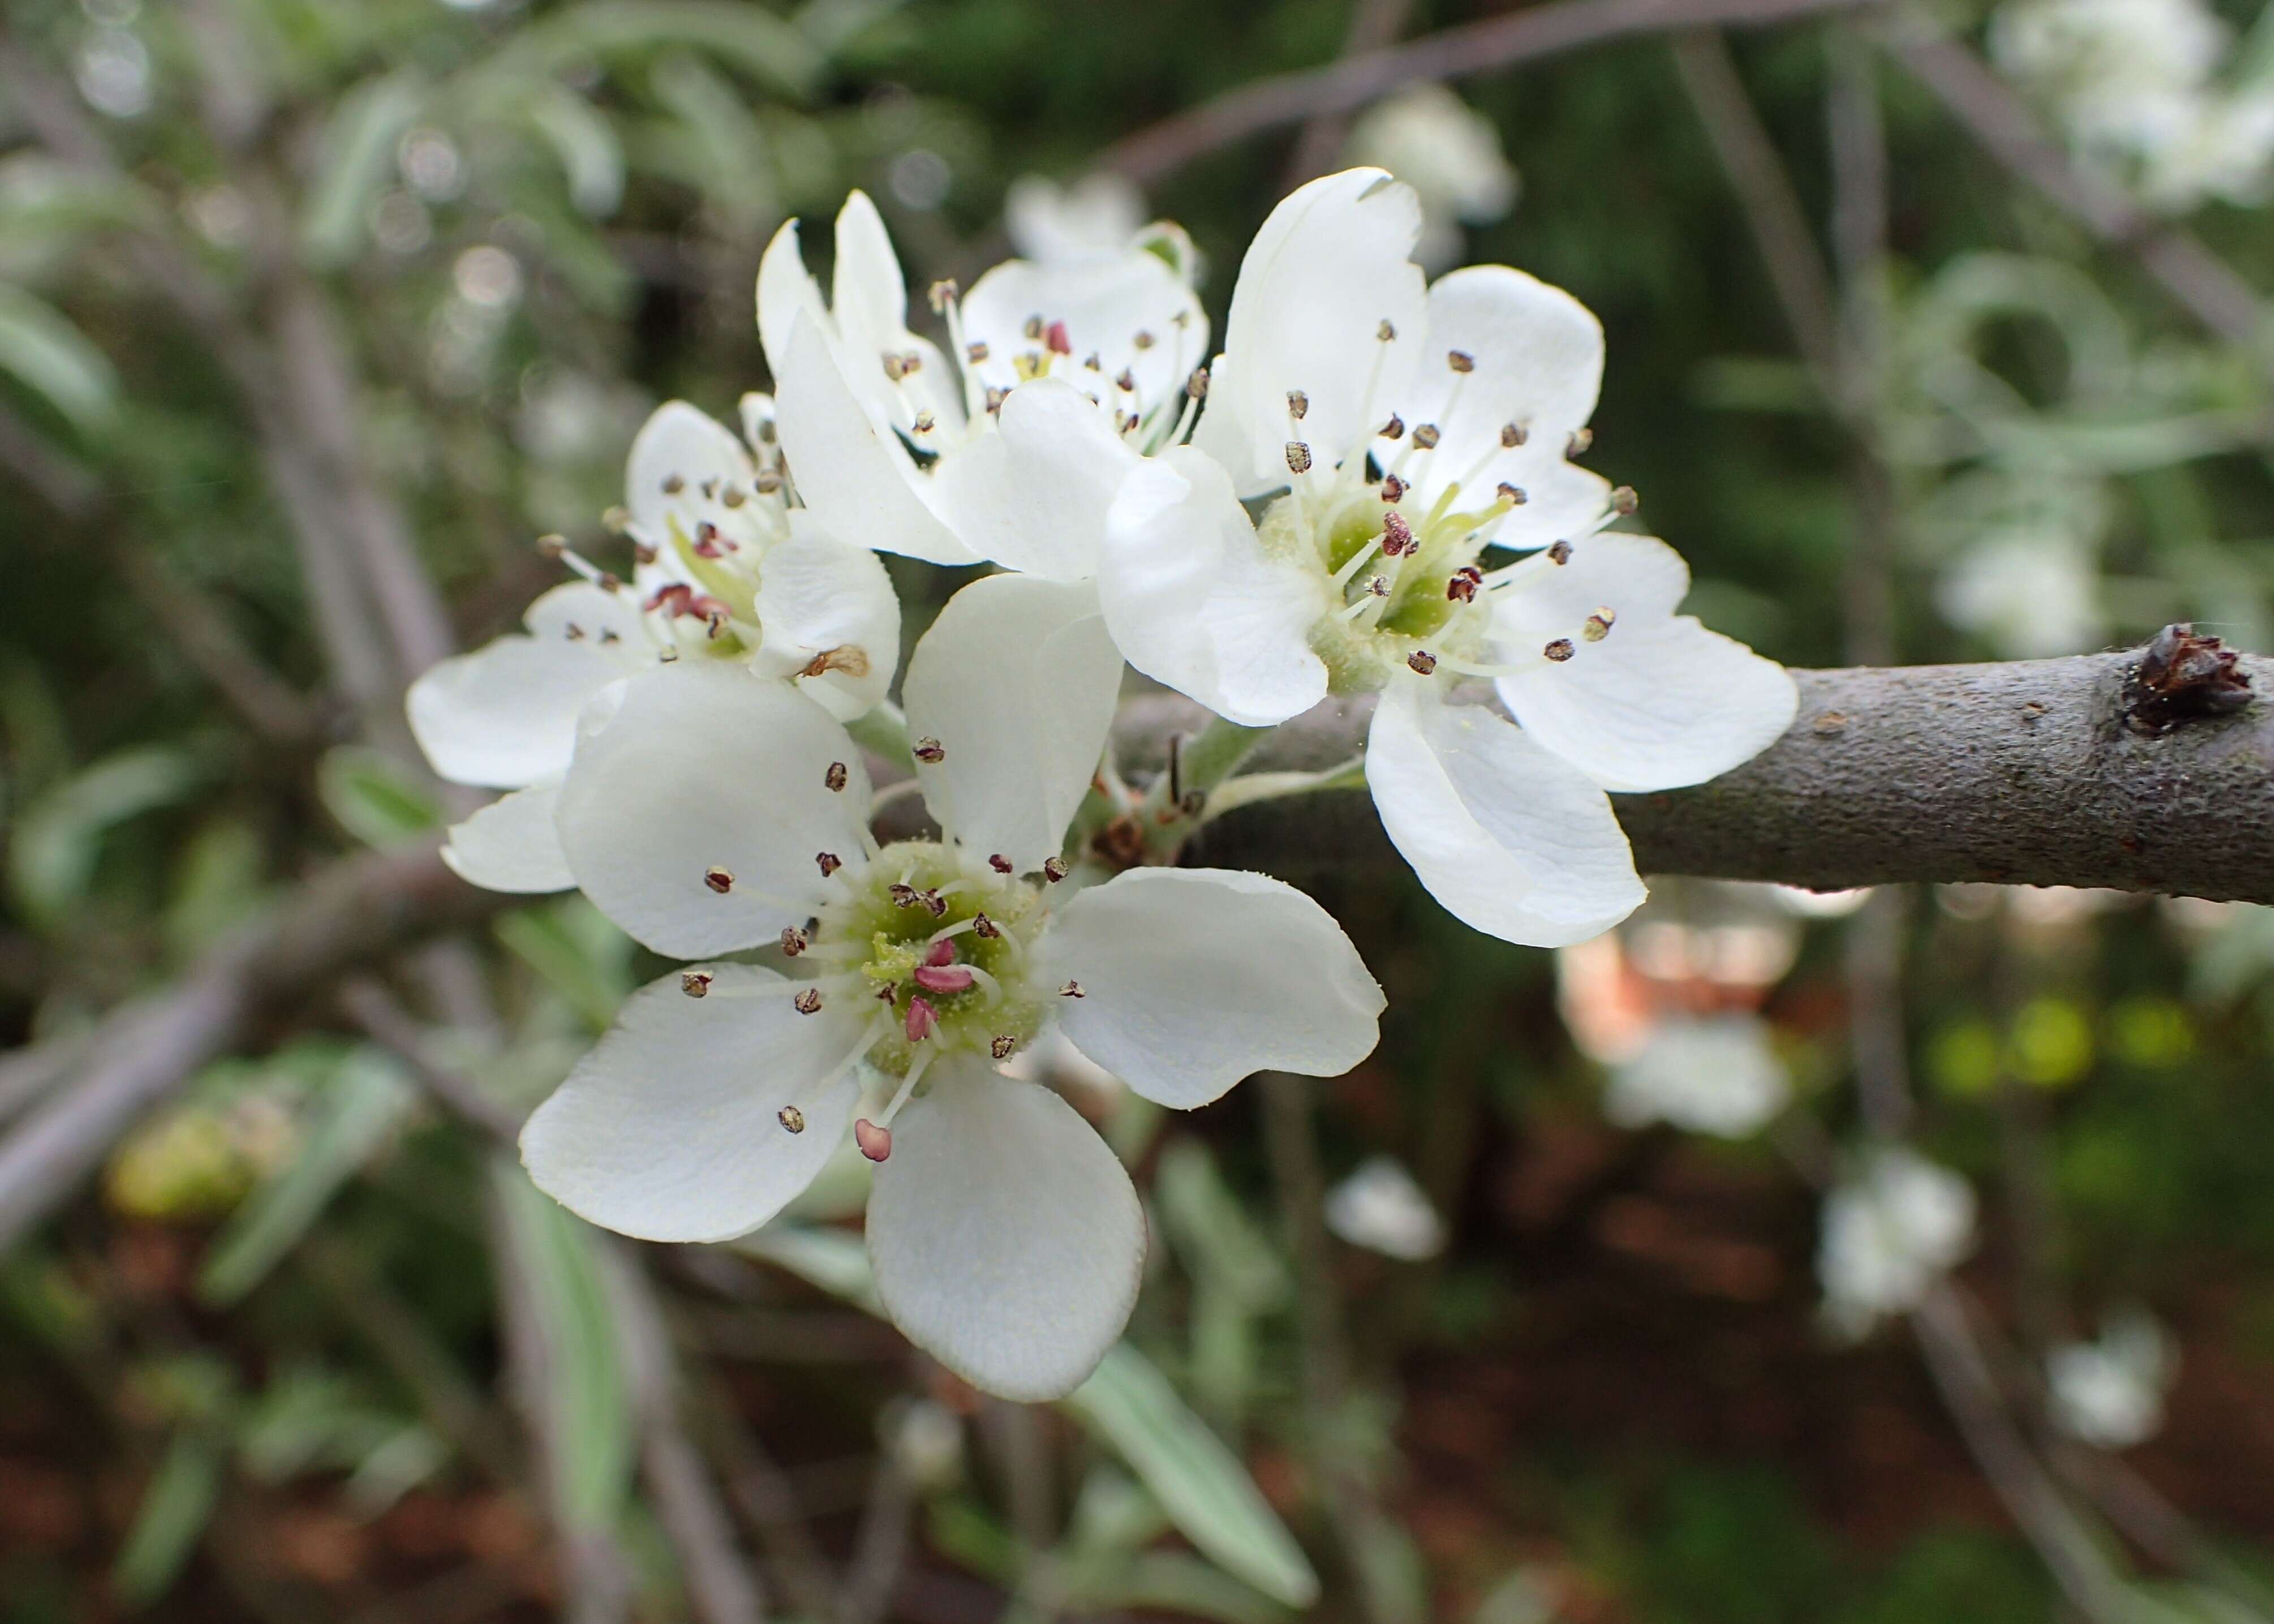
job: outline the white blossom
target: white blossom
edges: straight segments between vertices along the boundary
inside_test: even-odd
[[[467,880],[491,889],[532,893],[566,889],[574,883],[554,831],[555,801],[576,745],[577,718],[589,701],[614,684],[667,662],[731,666],[755,677],[793,681],[840,718],[857,717],[882,700],[897,665],[900,633],[898,600],[876,555],[832,535],[810,515],[787,507],[768,399],[752,395],[742,405],[750,446],[690,405],[673,401],[656,410],[635,440],[629,457],[625,526],[637,550],[632,582],[621,583],[562,548],[562,558],[584,577],[542,595],[524,615],[525,630],[436,665],[413,682],[406,699],[410,728],[436,772],[451,782],[512,792],[454,827],[442,855]]]
[[[1019,256],[1046,266],[1110,259],[1124,252],[1144,225],[1144,198],[1134,184],[1112,171],[1099,170],[1065,186],[1038,175],[1021,175],[1007,190],[1004,208],[1004,226]]]
[[[1696,784],[1747,758],[1782,733],[1796,708],[1795,686],[1781,668],[1675,613],[1689,586],[1683,560],[1660,540],[1605,530],[1632,501],[1569,458],[1584,447],[1602,369],[1601,328],[1572,297],[1507,267],[1469,267],[1428,286],[1409,256],[1420,228],[1414,192],[1378,170],[1352,170],[1304,186],[1276,207],[1246,252],[1193,443],[1130,462],[1110,510],[1097,569],[1106,620],[1129,663],[1239,724],[1269,726],[1336,694],[1378,692],[1365,774],[1389,836],[1439,901],[1475,928],[1515,942],[1555,946],[1595,935],[1627,914],[1645,894],[1604,792]],[[1485,708],[1444,703],[1461,677],[1489,677],[1520,727]],[[1026,490],[1031,534],[1071,507],[1056,485]],[[1084,569],[1088,535],[1061,523],[1054,574]],[[1528,553],[1515,563],[1493,563],[1488,547]]]
[[[1972,1188],[1963,1178],[1902,1147],[1881,1147],[1866,1154],[1847,1179],[1826,1196],[1822,1211],[1818,1267],[1827,1319],[1835,1329],[1852,1336],[1864,1334],[1882,1317],[1917,1307],[1939,1277],[1972,1252],[1977,1204]]]
[[[1346,1242],[1403,1261],[1422,1261],[1442,1252],[1445,1239],[1443,1222],[1408,1169],[1392,1157],[1379,1154],[1368,1158],[1328,1193],[1323,1215],[1329,1229]]]
[[[1187,378],[1207,355],[1209,324],[1189,282],[1189,244],[1172,227],[1137,237],[1111,255],[1050,261],[1009,260],[984,273],[966,294],[938,283],[931,292],[949,338],[948,353],[908,328],[905,280],[880,215],[866,195],[854,192],[837,218],[832,292],[827,299],[803,264],[795,220],[782,227],[761,260],[757,298],[760,336],[779,387],[783,439],[803,502],[830,525],[883,549],[953,565],[989,559],[1021,570],[1050,539],[1024,533],[1029,506],[1005,496],[1047,477],[1063,490],[1058,516],[1102,511],[1127,462],[1174,437],[1188,413]],[[1039,464],[1019,431],[1028,416],[1045,428]]]
[[[1740,1139],[1760,1131],[1790,1099],[1789,1074],[1772,1047],[1767,1023],[1751,1012],[1733,1011],[1711,1017],[1677,1017],[1660,1021],[1634,1056],[1613,1066],[1604,1103],[1606,1116],[1622,1127],[1639,1127],[1661,1121],[1683,1131]]]
[[[2084,1442],[2109,1449],[2127,1448],[2154,1435],[2163,1425],[2165,1395],[2177,1371],[2177,1350],[2170,1335],[2150,1316],[2138,1311],[2109,1318],[2096,1342],[2068,1343],[2052,1350],[2046,1362],[2053,1420],[2066,1432]]]
[[[1279,881],[1231,871],[1141,868],[1076,891],[1058,853],[1106,742],[1122,670],[1089,587],[1005,575],[975,582],[953,599],[911,656],[903,694],[922,790],[944,837],[877,846],[866,827],[871,795],[860,753],[838,721],[802,693],[689,661],[640,676],[594,704],[560,796],[558,829],[575,879],[603,913],[654,951],[694,962],[633,996],[618,1022],[523,1131],[523,1158],[538,1185],[591,1222],[649,1240],[719,1241],[764,1224],[812,1179],[848,1132],[876,1166],[866,1230],[878,1297],[908,1337],[979,1387],[1023,1401],[1061,1395],[1081,1381],[1119,1333],[1138,1288],[1146,1225],[1128,1176],[1091,1126],[1056,1093],[996,1069],[1052,1028],[1143,1097],[1178,1109],[1205,1105],[1256,1069],[1338,1075],[1374,1049],[1382,997],[1352,944],[1319,906]],[[719,957],[776,944],[790,974]]]
[[[1423,212],[1422,230],[1414,258],[1428,270],[1440,270],[1457,263],[1463,254],[1463,227],[1487,225],[1506,216],[1516,204],[1519,177],[1505,156],[1495,126],[1446,86],[1423,83],[1374,103],[1353,123],[1343,152],[1349,166],[1380,168],[1414,188]]]

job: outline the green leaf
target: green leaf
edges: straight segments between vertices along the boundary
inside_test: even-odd
[[[364,243],[367,211],[394,175],[397,144],[426,105],[429,91],[421,75],[407,70],[364,80],[342,96],[320,141],[318,170],[310,185],[300,223],[299,238],[303,254],[311,264],[328,268],[344,265],[355,257]]]
[[[0,282],[0,368],[40,396],[81,433],[93,433],[107,426],[115,416],[118,380],[109,357],[64,314],[22,289]]]
[[[274,1174],[230,1216],[207,1253],[197,1284],[200,1298],[215,1307],[234,1304],[256,1286],[310,1229],[337,1192],[359,1170],[408,1113],[417,1096],[396,1062],[374,1049],[358,1049],[347,1054],[320,1099],[320,1115],[297,1156]]]
[[[178,801],[196,785],[201,772],[188,752],[163,746],[146,746],[118,752],[64,779],[24,811],[15,831],[9,853],[10,883],[28,912],[52,920],[84,898],[96,873],[102,838],[109,830],[145,812]]]
[[[368,747],[343,744],[327,752],[318,767],[317,793],[328,812],[350,835],[375,848],[398,845],[438,828],[444,819],[433,794],[396,759]]]
[[[611,124],[584,98],[558,85],[548,83],[532,98],[527,110],[530,121],[554,150],[568,177],[571,201],[582,214],[598,218],[614,214],[621,202],[625,176],[624,152]]]
[[[1240,1462],[1182,1401],[1156,1367],[1126,1341],[1110,1350],[1096,1372],[1063,1402],[1104,1437],[1156,1497],[1181,1533],[1219,1566],[1274,1599],[1295,1607],[1309,1606],[1320,1594],[1316,1575],[1295,1540],[1263,1499]]]
[[[1178,1551],[1140,1553],[1119,1570],[1081,1585],[1075,1598],[1087,1610],[1161,1612],[1220,1620],[1222,1624],[1276,1624],[1291,1617],[1287,1609],[1211,1565]]]
[[[591,0],[553,14],[530,26],[478,71],[490,83],[553,77],[583,59],[621,53],[650,54],[674,47],[695,49],[734,65],[787,94],[802,97],[818,82],[825,64],[810,38],[784,20],[757,6],[722,0]]]
[[[210,1519],[222,1485],[226,1455],[215,1440],[199,1432],[185,1430],[177,1434],[146,1489],[135,1519],[112,1570],[111,1583],[119,1602],[135,1611],[157,1600],[170,1589]]]
[[[493,928],[497,940],[530,966],[595,1033],[606,1029],[630,989],[629,941],[579,895],[547,906],[520,909],[500,917]]]
[[[494,1178],[513,1237],[510,1264],[522,1269],[540,1324],[548,1358],[546,1391],[540,1399],[553,1417],[548,1433],[561,1443],[560,1457],[549,1463],[557,1477],[555,1500],[572,1533],[613,1527],[624,1507],[635,1453],[633,1410],[596,1233],[532,1185],[518,1165],[501,1158],[493,1163]]]

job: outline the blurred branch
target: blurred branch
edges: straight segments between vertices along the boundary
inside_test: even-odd
[[[1254,81],[1126,136],[1102,154],[1097,164],[1145,185],[1222,147],[1272,128],[1351,111],[1407,85],[1472,77],[1612,40],[1672,29],[1722,25],[1766,25],[1831,11],[1856,9],[1877,0],[1556,0],[1322,66]]]
[[[1318,112],[1304,123],[1287,167],[1282,189],[1291,192],[1331,169],[1352,124],[1349,109]],[[1390,47],[1404,28],[1412,10],[1412,0],[1356,0],[1340,56],[1345,61]]]
[[[2197,238],[2138,207],[2113,184],[2075,165],[2014,91],[1964,45],[1921,19],[1907,18],[1888,26],[1879,36],[1886,46],[1990,154],[2105,244],[2127,253],[2208,329],[2229,342],[2255,349],[2264,327],[2265,311],[2258,293]]]
[[[1793,336],[1818,387],[1827,400],[1839,400],[1840,355],[1836,301],[1821,257],[1788,175],[1739,78],[1726,42],[1717,30],[1699,29],[1675,34],[1671,43],[1675,66],[1720,163],[1736,193]]]

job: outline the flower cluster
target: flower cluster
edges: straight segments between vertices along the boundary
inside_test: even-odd
[[[1081,1116],[1021,1062],[1069,1049],[1161,1105],[1198,1108],[1258,1070],[1337,1076],[1374,1049],[1383,998],[1341,928],[1300,891],[1262,876],[1140,862],[1174,853],[1088,838],[1133,803],[1107,749],[1126,664],[1214,710],[1236,745],[1335,695],[1373,703],[1363,765],[1293,787],[1362,778],[1397,848],[1449,911],[1507,941],[1562,946],[1617,924],[1645,896],[1606,793],[1696,784],[1747,758],[1784,731],[1796,702],[1783,670],[1679,613],[1688,572],[1667,544],[1623,528],[1637,500],[1581,465],[1603,363],[1601,328],[1572,297],[1504,266],[1457,270],[1429,286],[1413,259],[1423,213],[1412,188],[1363,169],[1305,186],[1274,211],[1241,264],[1220,351],[1194,289],[1199,262],[1181,231],[1099,208],[973,283],[930,290],[945,345],[912,329],[906,282],[877,211],[856,193],[838,218],[829,292],[806,269],[794,222],[763,257],[757,316],[777,394],[744,400],[741,439],[681,403],[659,410],[634,444],[618,525],[635,552],[629,582],[553,545],[581,578],[539,598],[520,634],[430,671],[410,695],[413,730],[446,778],[512,792],[452,831],[448,861],[476,883],[530,892],[576,887],[621,929],[683,966],[643,990],[523,1132],[523,1157],[538,1184],[592,1222],[656,1241],[715,1242],[767,1223],[849,1137],[875,1168],[865,1229],[879,1299],[909,1337],[982,1387],[1028,1400],[1070,1391],[1118,1336],[1139,1285],[1146,1224],[1128,1175]],[[999,568],[957,591],[915,647],[893,706],[900,613],[877,553]],[[907,763],[930,821],[879,817],[869,751]],[[1205,816],[1206,793],[1164,821]]]

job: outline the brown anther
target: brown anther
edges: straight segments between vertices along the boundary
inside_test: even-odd
[[[1194,370],[1188,377],[1186,387],[1188,396],[1196,401],[1205,398],[1209,387],[1209,373],[1206,367]]]
[[[979,938],[990,940],[998,939],[1001,935],[1000,928],[983,910],[973,916],[973,931]]]
[[[919,412],[912,421],[912,432],[918,434],[930,433],[937,425],[933,413],[927,410]]]
[[[1069,871],[1068,865],[1062,857],[1053,856],[1045,860],[1042,870],[1047,882],[1054,883],[1064,880]]]
[[[1075,998],[1081,998],[1086,996],[1085,991],[1077,981],[1070,980],[1058,989],[1059,996]]]
[[[1133,337],[1133,346],[1140,351],[1149,350],[1156,342],[1153,335],[1148,331],[1140,329]]]
[[[1583,427],[1574,431],[1567,442],[1566,457],[1574,457],[1584,455],[1591,448],[1593,442],[1593,433],[1592,428]]]
[[[805,1128],[805,1120],[800,1109],[794,1105],[787,1105],[777,1112],[777,1119],[783,1129],[793,1134],[802,1133]]]
[[[1300,421],[1306,416],[1309,403],[1306,392],[1299,390],[1291,390],[1287,393],[1286,398],[1289,415],[1294,420]]]
[[[1014,872],[1014,865],[1005,855],[998,853],[990,854],[988,861],[991,868],[998,874],[1010,875]]]
[[[1610,504],[1614,512],[1623,516],[1633,515],[1638,508],[1639,502],[1638,495],[1632,487],[1624,485],[1615,488],[1610,496]]]
[[[772,495],[779,492],[783,487],[783,480],[779,475],[772,472],[759,474],[755,483],[757,491],[762,495]]]
[[[960,290],[958,284],[953,279],[941,279],[931,283],[927,291],[928,303],[936,314],[944,312],[947,305],[957,299]]]
[[[1448,352],[1447,361],[1450,370],[1458,374],[1467,374],[1473,371],[1475,364],[1474,357],[1467,352],[1457,349]]]
[[[614,644],[621,641],[620,635],[612,628],[603,628],[599,635],[599,643],[604,646]]]
[[[903,358],[898,354],[887,352],[881,357],[882,367],[887,380],[893,382],[900,382],[905,376],[906,369]]]
[[[1138,387],[1132,370],[1126,368],[1115,379],[1115,386],[1120,392],[1133,394]]]
[[[984,410],[990,416],[998,412],[1009,392],[1007,388],[990,386],[985,391]]]
[[[1084,369],[1094,372],[1102,372],[1102,357],[1094,350],[1083,362]]]
[[[1550,561],[1559,567],[1568,564],[1573,552],[1572,544],[1567,539],[1558,539],[1547,549],[1547,555]]]
[[[1596,609],[1583,623],[1581,635],[1590,643],[1600,643],[1608,634],[1615,620],[1615,612],[1607,605]]]
[[[802,668],[799,674],[807,677],[817,677],[832,671],[837,671],[856,679],[867,677],[870,670],[870,661],[865,648],[848,644],[837,646],[817,654]]]
[[[817,853],[816,861],[821,875],[827,878],[842,867],[841,859],[834,853],[826,851]]]
[[[620,505],[614,505],[604,510],[600,522],[608,533],[620,535],[625,532],[632,521],[629,509]]]
[[[936,888],[921,892],[918,900],[934,918],[944,917],[948,906],[946,900]]]
[[[1312,452],[1307,444],[1299,441],[1290,441],[1285,444],[1285,458],[1291,474],[1300,475],[1308,471],[1313,464]]]
[[[661,491],[667,495],[678,495],[684,491],[686,485],[683,477],[676,473],[669,474],[661,483]]]
[[[1448,580],[1446,596],[1449,601],[1465,603],[1473,602],[1480,585],[1480,573],[1472,566],[1465,566]]]
[[[730,509],[738,508],[746,504],[748,498],[739,485],[730,485],[725,488],[720,499],[724,506]]]
[[[1378,432],[1379,436],[1394,441],[1403,437],[1406,426],[1401,416],[1393,413]]]
[[[1043,317],[1037,314],[1029,316],[1022,325],[1022,335],[1030,341],[1039,341],[1043,335],[1044,325]]]
[[[937,764],[945,760],[945,748],[937,738],[927,735],[919,738],[912,748],[912,754],[917,761],[930,764]]]
[[[804,952],[809,944],[808,936],[802,929],[794,926],[786,926],[780,933],[779,944],[786,956],[795,957]]]
[[[665,647],[659,651],[658,658],[660,663],[666,664],[676,663],[680,658],[679,650],[674,647]]]
[[[1427,450],[1434,448],[1440,441],[1440,432],[1435,425],[1423,424],[1415,426],[1412,432],[1413,445],[1419,449]]]
[[[1017,1039],[1010,1034],[998,1034],[991,1039],[990,1048],[992,1057],[999,1061],[1010,1057],[1016,1047]]]
[[[1398,557],[1417,550],[1418,545],[1410,526],[1401,515],[1393,510],[1384,513],[1381,550],[1386,557]]]
[[[988,360],[990,353],[990,347],[983,342],[975,341],[966,344],[967,361],[975,365],[983,363]]]
[[[1426,650],[1417,650],[1408,655],[1406,662],[1411,669],[1419,674],[1427,676],[1434,673],[1437,665],[1436,658]]]
[[[613,594],[621,592],[624,584],[621,577],[612,572],[603,572],[598,583],[604,591]],[[613,633],[604,633],[602,642],[608,642],[616,640]]]
[[[1496,486],[1496,492],[1500,499],[1513,506],[1523,506],[1528,501],[1528,496],[1524,489],[1510,483],[1502,482]]]
[[[1409,487],[1399,477],[1394,474],[1385,474],[1381,487],[1381,500],[1386,503],[1396,503],[1399,501]]]
[[[574,642],[584,640],[586,635],[580,624],[570,622],[565,626],[565,636],[568,641]]]
[[[903,908],[917,906],[922,899],[922,893],[915,888],[905,883],[896,883],[889,885],[887,894],[895,906]]]
[[[1397,336],[1393,323],[1385,318],[1379,324],[1377,330],[1378,340],[1384,342],[1391,342]]]
[[[1576,647],[1572,641],[1567,638],[1558,638],[1548,643],[1543,650],[1543,656],[1552,662],[1562,663],[1570,659],[1576,652]]]
[[[1500,432],[1500,442],[1503,448],[1515,448],[1525,445],[1528,439],[1528,431],[1524,425],[1512,422],[1503,425]]]
[[[823,999],[818,989],[808,987],[794,996],[792,1001],[793,1008],[802,1015],[809,1015],[818,1012],[822,1006]]]
[[[714,476],[702,480],[699,488],[705,500],[715,500],[719,484],[718,478]]]
[[[651,545],[642,543],[635,543],[634,553],[636,562],[641,565],[650,565],[655,563],[659,556],[659,550]]]
[[[848,778],[848,769],[846,763],[832,761],[825,770],[824,780],[825,787],[834,793],[841,793],[846,787]]]
[[[715,978],[712,973],[701,970],[689,970],[681,972],[680,981],[682,993],[687,996],[699,998],[706,996]]]
[[[724,867],[713,866],[704,870],[704,882],[708,888],[716,894],[724,895],[730,893],[734,884],[734,875]]]
[[[1387,598],[1389,594],[1389,583],[1386,577],[1377,575],[1369,578],[1366,590],[1370,596],[1379,598]]]
[[[564,558],[568,551],[566,538],[559,534],[548,534],[538,538],[534,544],[535,549],[544,557],[550,560],[559,561]]]

